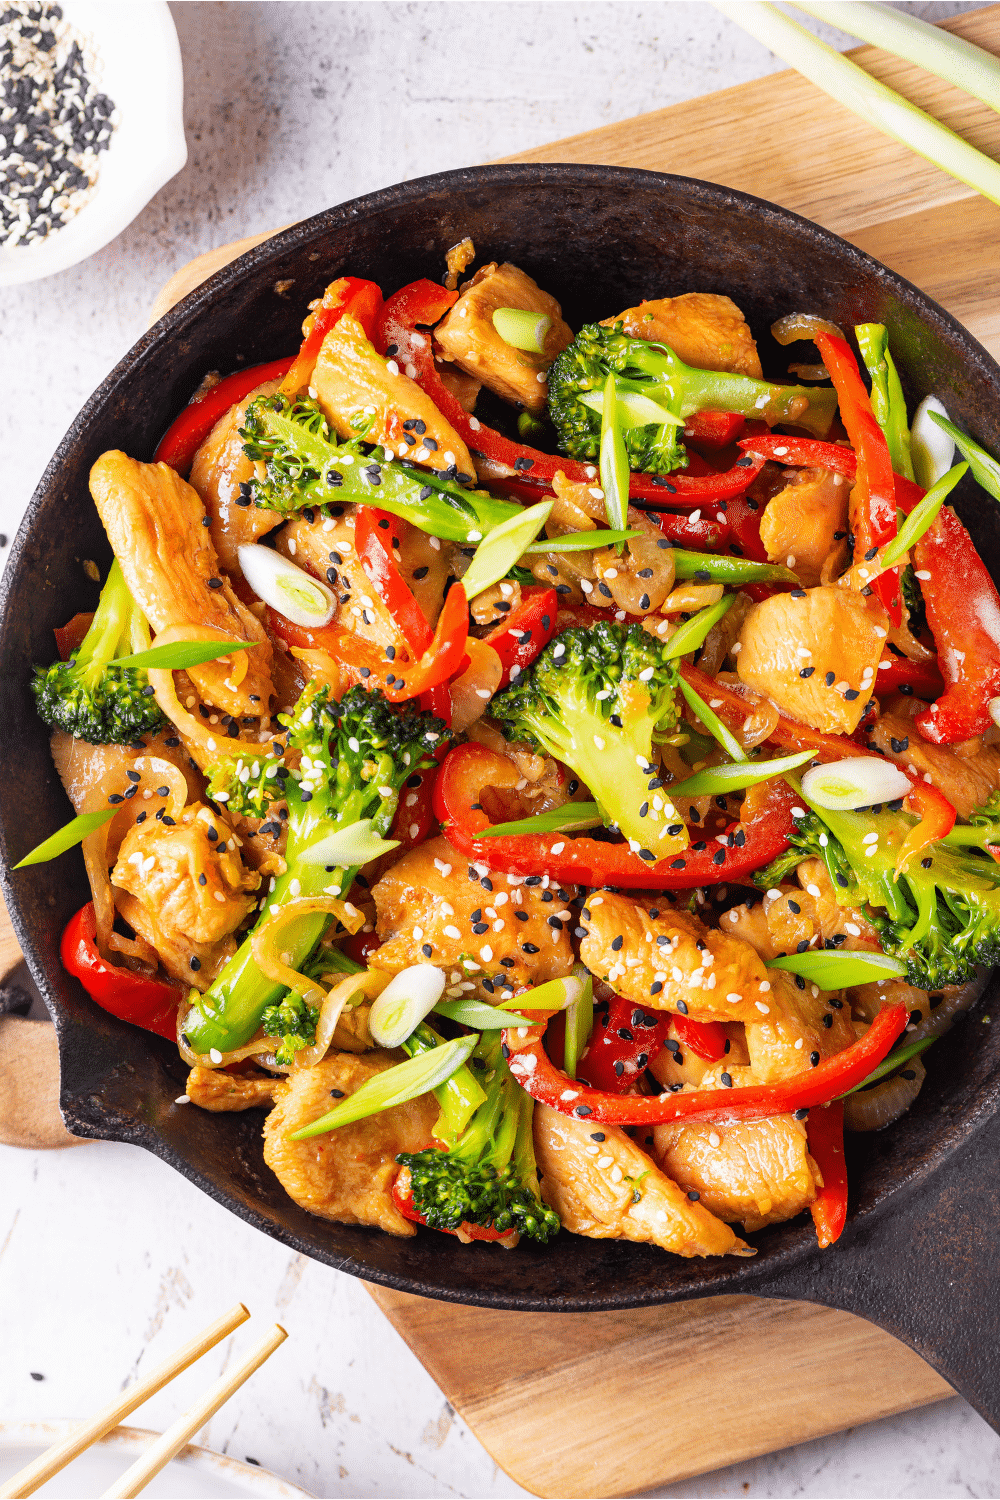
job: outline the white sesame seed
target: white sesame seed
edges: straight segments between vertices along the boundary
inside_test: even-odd
[[[743,998],[742,993],[732,992],[726,995],[726,999],[728,1003],[733,1004],[741,1002]]]
[[[814,883],[811,883],[806,886],[807,893],[816,898],[821,897],[821,890],[819,886]]]
[[[916,578],[922,581],[929,581],[932,575],[928,570],[918,570],[914,572]]]
[[[599,736],[595,734],[593,737],[594,746],[599,750],[605,750],[605,741]]]
[[[771,983],[766,980],[760,982],[758,986],[760,992],[765,993],[771,991]]]
[[[215,1048],[211,1048],[209,1053],[210,1059],[213,1063],[217,1065],[221,1064],[223,1059],[221,1051]]]
[[[177,1097],[174,1101],[175,1104],[180,1105],[185,1105],[191,1102],[189,1098],[186,1094]]]
[[[846,932],[851,936],[858,937],[861,935],[861,931],[860,927],[853,923],[845,922],[844,927]]]
[[[757,1009],[763,1014],[769,1014],[769,1006],[758,1000],[755,1003]]]
[[[863,836],[862,841],[863,844],[870,844],[878,842],[878,832],[873,831]]]
[[[459,939],[461,936],[459,929],[453,925],[449,925],[444,928],[444,934],[449,937],[455,939]]]
[[[709,1143],[714,1148],[718,1148],[721,1143],[721,1137],[715,1132],[711,1132],[709,1136]]]
[[[800,1050],[803,1048],[804,1044],[803,1038],[799,1037],[794,1044],[794,1050]]]
[[[605,1155],[598,1158],[596,1165],[600,1168],[604,1169],[613,1165],[613,1158],[609,1156]]]

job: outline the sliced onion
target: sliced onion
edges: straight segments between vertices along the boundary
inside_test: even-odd
[[[321,627],[329,623],[335,613],[337,602],[332,590],[283,556],[272,549],[259,544],[244,544],[238,548],[239,563],[248,584],[257,596],[293,623],[305,627]]]
[[[911,781],[894,763],[872,757],[857,757],[814,767],[803,774],[801,783],[803,794],[822,808],[832,810],[850,810],[907,797],[911,787]]]
[[[443,970],[430,964],[418,964],[404,970],[395,976],[374,1002],[369,1017],[369,1030],[376,1045],[386,1048],[398,1047],[436,1005],[444,992],[446,977]]]
[[[916,1099],[925,1077],[925,1070],[920,1057],[913,1057],[906,1062],[901,1071],[871,1089],[850,1094],[844,1102],[844,1128],[856,1133],[871,1132],[886,1127],[900,1118]]]
[[[330,866],[343,868],[360,867],[398,847],[400,841],[383,839],[372,831],[372,819],[366,818],[330,834],[302,851],[298,857],[301,863],[311,866]]]
[[[786,346],[798,340],[812,340],[817,332],[824,332],[842,339],[845,335],[838,325],[818,315],[809,313],[793,313],[784,316],[773,323],[770,330],[772,335],[779,344]]]
[[[911,430],[911,455],[915,478],[924,489],[928,489],[948,472],[952,466],[955,450],[954,440],[931,419],[930,413],[935,412],[948,419],[947,409],[937,397],[930,395],[922,401],[915,412]]]

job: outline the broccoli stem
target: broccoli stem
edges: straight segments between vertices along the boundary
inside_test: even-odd
[[[119,563],[116,557],[112,563],[91,624],[74,658],[79,672],[91,688],[99,682],[108,663],[117,658],[148,647],[150,639],[148,627],[132,599]]]
[[[859,348],[872,381],[871,400],[874,415],[885,435],[890,452],[893,470],[905,478],[914,479],[911,457],[911,440],[905,399],[897,371],[888,348],[888,337],[886,327],[880,324],[863,324],[854,326]]]
[[[487,1096],[467,1064],[463,1064],[445,1083],[432,1090],[441,1112],[432,1132],[437,1139],[452,1145],[463,1132],[474,1114],[486,1100]],[[443,1039],[425,1022],[421,1022],[401,1045],[411,1058],[442,1045]]]

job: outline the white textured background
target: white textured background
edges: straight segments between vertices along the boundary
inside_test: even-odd
[[[631,4],[183,3],[172,6],[184,56],[189,162],[117,241],[86,264],[43,282],[0,292],[1,447],[0,530],[10,537],[49,456],[82,402],[143,330],[152,295],[174,270],[205,249],[293,220],[395,181],[498,157],[773,71],[783,65],[702,3]],[[83,1415],[239,1297],[263,1321],[278,1317],[293,1337],[210,1426],[202,1440],[239,1458],[248,1455],[324,1496],[511,1496],[523,1493],[495,1467],[357,1283],[289,1252],[250,1230],[151,1157],[125,1146],[102,1143],[45,1155],[0,1150],[0,1414],[10,1420]],[[1000,1495],[1000,1439],[957,1399],[672,1487],[669,1496],[931,1497]],[[250,1335],[246,1329],[135,1415],[142,1425],[165,1426]],[[974,6],[927,3],[901,7],[933,19]],[[752,1349],[743,1351],[752,1401]],[[848,39],[815,26],[840,46]]]

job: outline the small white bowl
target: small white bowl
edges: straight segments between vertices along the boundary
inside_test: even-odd
[[[133,220],[161,187],[185,165],[187,154],[183,120],[183,79],[179,42],[166,0],[60,0],[66,21],[91,38],[103,65],[97,85],[117,106],[119,121],[108,150],[100,154],[97,186],[87,203],[68,224],[27,245],[0,249],[0,286],[31,282],[69,268],[103,248]]]

